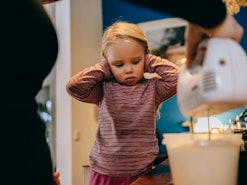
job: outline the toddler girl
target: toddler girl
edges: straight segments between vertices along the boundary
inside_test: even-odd
[[[67,84],[67,92],[76,99],[83,102],[95,104],[99,107],[99,116],[97,133],[95,142],[90,154],[90,185],[129,185],[139,177],[151,170],[153,162],[157,156],[159,150],[156,135],[156,112],[160,104],[171,97],[176,93],[176,88],[179,69],[176,65],[165,59],[149,54],[147,39],[142,31],[137,25],[125,22],[116,22],[105,31],[102,40],[102,61],[93,66],[83,70],[71,78]],[[146,72],[159,74],[159,78],[145,79],[143,74]]]

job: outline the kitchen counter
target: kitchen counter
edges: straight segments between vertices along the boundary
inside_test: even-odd
[[[130,185],[167,185],[172,184],[171,177],[170,169],[169,165],[169,161],[170,160],[166,159],[163,161],[155,167],[148,173],[144,176],[139,178],[134,182]]]
[[[130,185],[174,185],[172,182],[171,174],[170,170],[169,161],[167,157],[165,160],[164,160],[159,164],[155,167],[148,173],[144,176],[139,178]],[[247,156],[247,146],[246,148],[246,152],[245,150],[240,152],[240,156],[238,174],[238,181],[237,185],[246,185],[246,176]]]

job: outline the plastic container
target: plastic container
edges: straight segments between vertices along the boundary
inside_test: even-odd
[[[182,133],[177,134],[164,134],[163,136],[164,138],[162,143],[166,145],[168,154],[169,163],[170,165],[173,183],[175,185],[237,185],[238,167],[240,147],[243,142],[241,134],[211,134],[209,139],[209,134],[200,134]]]

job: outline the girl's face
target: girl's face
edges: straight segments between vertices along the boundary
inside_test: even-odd
[[[144,73],[145,55],[144,49],[142,45],[136,41],[128,40],[120,40],[116,40],[116,41],[110,45],[105,54],[114,78],[118,83],[126,85],[134,85],[138,83],[143,77]]]

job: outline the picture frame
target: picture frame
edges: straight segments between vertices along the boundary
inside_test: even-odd
[[[184,34],[187,23],[188,22],[183,19],[179,18],[167,18],[163,19],[146,22],[138,23],[137,25],[142,29],[144,33],[147,38],[149,47],[151,53],[157,56],[159,56],[168,60],[180,67],[184,64],[186,58],[185,57],[185,45]]]

